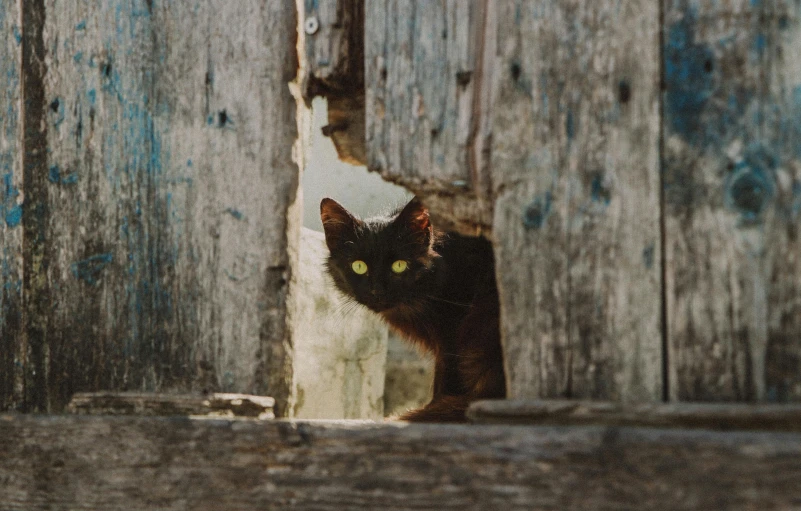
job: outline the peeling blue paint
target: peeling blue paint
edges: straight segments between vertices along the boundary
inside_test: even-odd
[[[73,57],[73,61],[77,64],[82,62],[81,61],[83,60],[83,52],[79,51],[80,52],[76,52]]]
[[[109,56],[109,60],[100,66],[100,70],[103,76],[103,83],[102,87],[103,91],[113,96],[122,103],[125,102],[122,92],[123,89],[119,72],[114,66]]]
[[[3,175],[3,184],[0,190],[0,212],[7,226],[12,228],[19,226],[22,220],[23,210],[22,205],[17,203],[17,198],[20,194],[19,189],[13,185],[13,174],[9,172]]]
[[[759,55],[763,53],[767,45],[767,39],[764,33],[758,33],[754,39],[752,46],[753,51]]]
[[[643,249],[642,253],[642,257],[644,266],[648,269],[652,269],[654,264],[655,254],[655,244],[651,243]]]
[[[63,122],[65,118],[64,107],[63,103],[59,97],[57,97],[50,103],[49,110],[49,114],[55,127],[58,129]]]
[[[75,26],[75,30],[81,31],[86,29],[86,20],[82,20]]]
[[[20,45],[22,41],[22,34],[19,27],[15,24],[12,28],[14,38],[17,45]]]
[[[48,179],[51,183],[57,184],[61,182],[60,171],[58,165],[54,165],[49,168]]]
[[[233,120],[229,114],[228,114],[227,110],[223,109],[224,110],[219,111],[217,115],[217,128],[224,128],[229,125],[233,125],[234,124]]]
[[[793,111],[785,114],[785,122],[791,125],[783,130],[790,138],[790,143],[795,157],[801,159],[801,85],[797,85],[792,89],[791,103]]]
[[[151,68],[132,66],[130,56],[144,46],[155,52],[150,58],[164,61],[168,47],[162,44],[150,45],[148,36],[151,20],[147,4],[141,0],[111,0],[106,8],[111,15],[110,32],[99,51],[93,54],[86,52],[83,59],[93,71],[83,75],[83,93],[78,99],[77,108],[94,107],[99,101],[119,113],[104,119],[100,152],[102,169],[111,189],[119,215],[117,254],[127,306],[123,313],[129,330],[121,348],[132,353],[146,335],[148,344],[158,345],[164,337],[164,327],[171,322],[173,303],[168,284],[170,274],[180,253],[181,241],[180,223],[175,219],[171,185],[173,181],[164,176],[169,165],[169,148],[162,146],[162,132],[157,119],[160,115],[169,113],[168,94],[157,98],[149,93],[156,78]],[[62,185],[70,179],[61,168],[59,177]],[[102,258],[93,262],[98,266],[108,264]],[[85,264],[74,270],[83,271]]]
[[[245,215],[237,209],[228,207],[225,211],[233,217],[238,220],[243,220],[245,217]]]
[[[593,176],[591,183],[591,198],[593,202],[599,203],[605,205],[609,205],[611,198],[611,192],[605,184],[604,181],[604,177],[603,173],[599,172]]]
[[[566,120],[566,133],[568,141],[572,141],[575,136],[575,131],[576,129],[574,115],[572,110],[568,110]]]
[[[552,195],[550,191],[546,191],[545,193],[538,196],[533,199],[526,208],[523,215],[523,223],[526,228],[540,228],[544,225],[551,213],[552,203]]]
[[[801,220],[801,182],[797,181],[793,183],[792,192],[792,202],[790,206],[790,221],[793,222]]]
[[[81,261],[76,262],[71,265],[71,270],[74,277],[91,285],[96,285],[99,281],[100,276],[102,272],[109,264],[113,262],[113,254],[109,253],[105,253],[92,256]]]
[[[737,163],[731,173],[727,177],[724,183],[725,196],[724,201],[728,208],[739,213],[742,225],[751,225],[756,223],[761,219],[762,215],[776,195],[775,170],[777,163],[776,157],[761,145],[755,145],[748,148],[742,160]]]
[[[16,205],[7,212],[5,216],[5,221],[8,227],[12,228],[16,227],[20,225],[22,220],[23,210],[21,205]]]
[[[49,169],[48,175],[48,179],[51,183],[67,185],[74,184],[78,182],[78,176],[76,172],[72,172],[66,175],[62,175],[59,165],[52,165]]]
[[[702,119],[701,114],[713,92],[713,81],[714,53],[708,45],[695,43],[696,12],[692,9],[687,9],[682,19],[669,26],[663,53],[666,86],[665,99],[665,115],[672,131],[690,140],[699,135]]]

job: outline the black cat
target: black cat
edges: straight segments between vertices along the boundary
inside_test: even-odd
[[[491,244],[484,239],[439,232],[432,227],[427,209],[416,199],[389,216],[359,220],[331,198],[321,201],[321,217],[329,250],[328,269],[338,289],[348,297],[362,304],[382,316],[393,329],[431,353],[435,359],[433,399],[424,408],[406,413],[401,419],[424,422],[456,422],[465,420],[465,410],[471,401],[484,398],[503,398],[506,392],[499,329],[499,309]]]

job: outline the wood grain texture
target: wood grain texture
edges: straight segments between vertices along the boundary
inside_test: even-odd
[[[355,165],[364,165],[366,161],[365,146],[365,79],[364,50],[365,0],[297,0],[304,14],[301,36],[305,53],[305,61],[301,71],[301,87],[303,96],[309,106],[314,96],[325,96],[328,101],[328,125],[323,128],[323,133],[332,139],[340,159]]]
[[[242,417],[265,419],[275,418],[273,412],[275,401],[272,397],[228,393],[190,394],[167,394],[132,392],[95,392],[87,393],[81,392],[73,395],[66,409],[68,413],[83,415],[174,416]]]
[[[284,413],[291,383],[290,339],[286,323],[286,293],[294,262],[288,252],[287,226],[292,220],[299,172],[291,156],[297,134],[296,105],[288,87],[297,70],[295,5],[278,2],[157,2],[132,0],[61,2],[42,0],[25,4],[31,13],[31,32],[39,23],[44,73],[30,85],[39,109],[25,113],[43,129],[26,141],[28,152],[40,145],[25,172],[33,188],[26,191],[26,269],[30,269],[31,341],[37,340],[44,355],[30,361],[27,370],[38,376],[25,391],[31,410],[61,410],[73,392],[83,390],[141,390],[167,392],[214,390],[275,395],[278,413]]]
[[[665,69],[664,116],[665,146],[664,150],[666,250],[666,287],[668,314],[670,398],[675,400],[794,401],[801,399],[801,148],[801,5],[798,1],[701,1],[664,1],[664,65]]]
[[[509,398],[565,397],[651,402],[662,398],[662,346],[659,200],[659,10],[656,2],[611,0],[588,3],[579,1],[499,2],[496,77],[499,83],[493,112],[492,179],[496,198],[493,232],[495,242]]]
[[[488,50],[485,41],[494,42],[485,32],[495,30],[494,4],[483,0],[430,2],[409,0],[379,0],[366,2],[365,46],[367,167],[388,180],[404,186],[419,196],[430,209],[435,226],[474,235],[490,229],[492,200],[486,158],[486,133],[482,128],[488,114],[491,81],[485,80],[484,55]]]
[[[608,402],[569,400],[496,400],[474,402],[468,410],[467,415],[472,422],[480,424],[518,424],[572,426],[600,426],[699,429],[726,431],[740,430],[749,431],[788,431],[801,432],[801,405],[778,404],[664,403],[627,404]]]
[[[21,328],[22,318],[22,267],[21,263],[22,247],[22,157],[21,136],[23,124],[20,116],[22,43],[21,15],[18,2],[0,0],[0,72],[4,85],[0,91],[0,410],[16,409],[23,403],[21,365],[17,363],[24,359],[25,352]]]
[[[801,435],[788,433],[722,433],[587,427],[566,428],[528,427],[344,424],[173,419],[159,418],[1,416],[0,425],[0,483],[5,507],[22,511],[52,509],[126,511],[144,510],[349,509],[510,509],[575,510],[792,509],[801,503]]]

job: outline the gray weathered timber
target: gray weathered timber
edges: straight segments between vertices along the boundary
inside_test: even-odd
[[[670,397],[675,400],[728,400],[793,401],[801,399],[801,148],[801,3],[792,0],[763,2],[735,0],[715,2],[665,0],[664,5],[664,155],[666,280]]]
[[[662,347],[659,192],[659,5],[652,1],[522,1],[498,3],[497,56],[494,69],[498,86],[492,125],[492,180],[496,199],[493,225],[509,398],[573,397],[629,401],[652,401],[662,398]]]
[[[386,179],[409,188],[427,204],[438,227],[473,234],[490,230],[492,200],[487,167],[486,149],[488,138],[486,128],[491,98],[491,79],[484,67],[484,54],[491,52],[496,27],[493,2],[450,0],[435,2],[408,0],[375,0],[366,3],[365,50],[367,167]]]
[[[329,124],[323,128],[324,134],[332,139],[340,159],[356,165],[364,165],[366,161],[365,148],[364,47],[365,5],[364,0],[298,0],[304,14],[302,22],[301,35],[305,56],[300,79],[303,96],[309,104],[315,95],[327,97]]]
[[[272,420],[275,401],[272,397],[228,393],[190,394],[167,394],[132,392],[105,392],[85,393],[75,393],[66,408],[69,413],[81,415],[125,415],[148,416],[189,416],[246,417]]]
[[[23,402],[22,387],[23,377],[16,362],[25,359],[24,341],[20,327],[22,319],[22,267],[21,263],[22,245],[22,198],[20,190],[22,183],[22,165],[20,137],[22,125],[19,111],[21,86],[22,35],[18,2],[0,1],[0,72],[4,84],[0,91],[0,410],[15,409]]]
[[[227,391],[274,395],[279,415],[284,413],[291,383],[290,341],[286,323],[287,286],[294,262],[288,252],[287,225],[293,220],[298,173],[291,151],[297,135],[296,104],[287,85],[296,75],[296,7],[289,2],[201,1],[156,2],[133,0],[59,2],[43,0],[23,3],[33,18],[25,28],[43,49],[41,76],[26,85],[26,102],[42,108],[26,110],[26,123],[45,129],[25,140],[29,147],[45,147],[25,170],[33,188],[26,191],[26,269],[30,269],[29,334],[45,354],[28,362],[27,370],[38,376],[25,391],[31,410],[61,410],[73,392],[82,390]]]
[[[594,427],[528,427],[347,424],[73,416],[49,417],[0,415],[0,489],[5,507],[22,511],[53,509],[125,511],[183,509],[202,510],[301,509],[464,509],[621,510],[743,509],[748,510],[792,509],[801,503],[801,435],[789,433],[730,433]]]
[[[518,424],[572,426],[602,426],[694,429],[762,431],[788,431],[801,432],[801,405],[777,404],[667,403],[626,404],[607,402],[568,400],[495,400],[474,402],[466,413],[472,422],[482,424]]]

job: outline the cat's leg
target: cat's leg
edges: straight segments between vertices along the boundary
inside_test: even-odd
[[[476,300],[472,309],[460,326],[457,334],[459,347],[458,370],[460,380],[473,400],[505,397],[505,377],[499,327],[497,296],[490,294]]]
[[[465,412],[471,400],[468,396],[460,396],[442,395],[433,399],[430,403],[423,408],[406,412],[397,419],[412,422],[443,423],[458,423],[467,422]]]
[[[455,348],[449,347],[435,354],[434,376],[432,397],[432,401],[443,395],[458,395],[465,394],[467,389],[462,385],[459,370],[459,358],[455,352]]]

